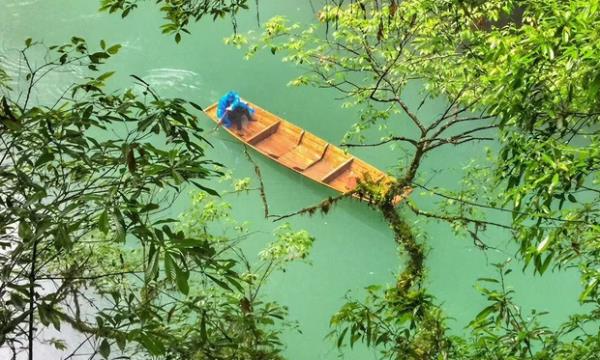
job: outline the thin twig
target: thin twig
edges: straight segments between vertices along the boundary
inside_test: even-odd
[[[353,195],[356,191],[348,191],[350,192],[343,193],[335,197],[329,197],[315,205],[304,208],[288,214],[282,215],[272,215],[269,217],[274,218],[272,222],[275,222],[298,215],[305,214],[307,213],[311,215],[319,210],[324,213],[327,213],[332,205],[333,205],[342,199]]]
[[[394,136],[376,143],[363,144],[359,144],[347,143],[341,144],[341,146],[346,147],[374,147],[386,144],[394,141],[398,141],[407,142],[415,146],[417,146],[417,141],[413,139],[401,136]]]
[[[269,218],[269,213],[268,202],[266,196],[264,184],[260,168],[250,155],[247,149],[247,145],[244,145],[244,152],[249,161],[253,164],[255,173],[259,181],[259,192],[264,209],[264,214],[265,218]]]

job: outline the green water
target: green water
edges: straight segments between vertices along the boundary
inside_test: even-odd
[[[145,78],[162,96],[189,98],[200,104],[212,103],[227,90],[236,88],[244,97],[337,145],[357,116],[351,110],[341,110],[333,92],[315,89],[286,87],[286,83],[302,70],[282,63],[277,56],[263,54],[250,61],[245,61],[240,51],[224,45],[222,39],[231,34],[231,24],[204,22],[192,27],[193,36],[188,36],[177,46],[171,37],[160,34],[161,16],[153,9],[142,8],[127,19],[97,13],[98,1],[36,0],[2,0],[0,4],[0,48],[15,56],[27,36],[50,44],[67,42],[72,35],[79,35],[95,45],[100,39],[125,45],[119,55],[106,67],[118,71],[109,85],[118,88],[133,86],[129,73]],[[302,332],[286,334],[287,356],[291,359],[335,359],[338,354],[331,341],[324,340],[330,316],[337,310],[348,290],[358,293],[365,286],[376,283],[390,283],[401,264],[390,232],[381,218],[364,204],[348,200],[339,205],[328,216],[302,217],[291,219],[293,227],[308,229],[317,239],[309,264],[294,264],[284,273],[276,273],[266,290],[269,296],[290,308],[290,319],[299,321]],[[454,331],[459,332],[485,301],[474,290],[475,278],[494,274],[489,264],[512,256],[506,232],[491,232],[484,238],[489,244],[506,250],[483,253],[468,239],[454,237],[447,224],[421,224],[428,233],[428,280],[432,291],[444,305]],[[517,291],[517,297],[525,306],[551,311],[553,315],[546,320],[554,326],[577,307],[576,296],[556,296],[560,294],[576,294],[580,287],[574,273],[555,273],[541,278],[517,272],[508,280]],[[268,199],[273,213],[284,214],[315,203],[332,193],[327,189],[255,154],[263,173]],[[456,189],[461,168],[472,158],[483,156],[483,144],[473,144],[440,152],[426,159],[423,172],[430,185]],[[215,148],[208,154],[233,170],[236,177],[254,176],[253,169],[242,152],[242,147],[221,131],[209,137]],[[273,226],[264,222],[259,196],[228,198],[233,204],[237,218],[249,221],[265,233],[254,238],[246,245],[250,251],[258,251],[270,238],[269,233]],[[299,21],[308,22],[315,18],[307,1],[272,1],[261,0],[261,18],[266,19],[275,14],[285,14]],[[388,148],[353,150],[358,156],[382,169],[393,169],[401,151]],[[46,79],[43,92],[35,94],[35,99],[42,102],[59,94],[63,86],[80,74],[62,74]],[[363,349],[344,355],[345,359],[376,359],[374,352]],[[240,30],[256,29],[255,14],[251,12],[240,19]],[[3,58],[3,64],[15,73],[22,64]],[[432,200],[416,191],[412,196],[426,207]],[[421,115],[434,114],[441,103],[436,103],[423,110]],[[188,205],[184,198],[172,211],[176,215]],[[395,127],[401,132],[406,124],[397,118]],[[413,106],[421,99],[410,95],[406,96]],[[199,120],[207,127],[214,126],[201,115]]]

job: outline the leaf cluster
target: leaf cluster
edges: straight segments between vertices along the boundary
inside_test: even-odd
[[[0,314],[0,346],[18,353],[27,347],[32,357],[33,343],[47,340],[38,336],[42,329],[51,327],[59,331],[67,326],[82,334],[85,340],[94,339],[94,350],[104,358],[119,353],[134,353],[185,359],[250,359],[277,358],[282,348],[275,322],[283,320],[287,310],[276,303],[263,301],[258,297],[261,286],[276,267],[271,260],[257,270],[236,247],[239,239],[246,237],[244,226],[230,225],[241,232],[237,238],[213,235],[206,230],[215,223],[227,223],[229,205],[204,200],[219,195],[206,182],[222,174],[221,165],[205,158],[204,148],[209,145],[192,111],[201,107],[184,99],[163,99],[141,78],[134,76],[142,89],[107,93],[104,85],[114,72],[96,73],[119,49],[119,45],[108,46],[103,40],[97,52],[82,38],[74,37],[68,44],[47,47],[28,38],[20,55],[27,66],[23,96],[8,91],[0,100]],[[48,104],[38,102],[34,95],[44,77],[55,71],[71,70],[76,67],[87,69],[86,78],[67,87],[61,96]],[[198,188],[193,210],[179,220],[169,216],[170,207],[179,196],[191,187]],[[59,338],[50,342],[62,350],[65,345]],[[41,50],[46,52],[41,62],[36,56]],[[81,348],[73,344],[74,354]]]

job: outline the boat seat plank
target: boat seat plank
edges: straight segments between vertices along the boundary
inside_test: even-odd
[[[296,142],[288,138],[282,138],[275,136],[267,137],[256,144],[254,146],[268,154],[270,156],[277,159],[296,147]]]
[[[313,147],[305,146],[305,144],[300,144],[290,151],[279,158],[280,161],[285,165],[291,167],[296,170],[301,172],[322,159],[328,145],[329,144],[325,144],[324,149],[316,149]]]
[[[261,122],[257,121],[249,121],[245,123],[244,122],[243,129],[240,135],[239,133],[238,133],[246,142],[248,138],[249,138],[253,136],[264,129],[267,125]],[[236,129],[231,129],[235,132],[236,132]]]
[[[355,163],[344,171],[343,171],[335,178],[329,182],[329,185],[349,191],[354,190],[357,186],[359,182],[364,181],[369,181],[370,175],[364,173],[356,172],[359,170],[354,167]]]
[[[331,170],[335,168],[347,159],[336,154],[335,147],[331,146],[328,146],[327,149],[324,149],[323,158],[313,164],[309,167],[307,167],[303,173],[310,178],[320,182],[323,177],[328,174]]]
[[[376,184],[380,182],[386,177],[385,173],[381,172],[383,173],[381,173],[372,181]]]
[[[254,145],[255,145],[263,140],[267,138],[277,131],[281,122],[282,121],[277,121],[273,123],[272,123],[250,137],[246,140],[249,144]]]
[[[328,183],[332,181],[334,179],[339,176],[345,171],[350,168],[354,159],[352,156],[332,170],[320,180],[327,183]]]
[[[302,130],[298,139],[297,144],[298,145],[300,145],[301,144],[303,139],[306,132],[305,130]]]
[[[352,164],[343,170],[334,178],[329,181],[328,184],[337,188],[343,189],[346,191],[350,191],[356,188],[359,181],[363,179],[361,175],[356,173],[353,164]]]
[[[305,170],[313,166],[319,162],[322,161],[328,149],[330,144],[328,142],[323,148],[323,149],[320,156],[311,163],[307,165],[304,169]]]

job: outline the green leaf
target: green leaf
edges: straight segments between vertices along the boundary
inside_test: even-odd
[[[345,337],[347,333],[349,328],[347,327],[345,328],[344,328],[338,337],[337,342],[337,347],[340,348],[341,348]]]
[[[215,196],[220,197],[220,196],[217,191],[214,190],[204,186],[195,181],[191,181],[195,186],[209,194]]]
[[[112,213],[114,217],[115,221],[114,220],[115,230],[115,241],[119,242],[120,243],[125,243],[126,239],[126,237],[125,222],[122,214],[120,210],[117,206],[115,206]]]
[[[138,342],[152,354],[157,356],[163,354],[165,350],[164,344],[157,339],[159,338],[154,337],[152,338],[146,334],[142,333],[137,338]]]
[[[103,81],[109,78],[116,72],[112,71],[109,71],[111,72],[107,72],[101,75],[96,78],[99,81]]]
[[[595,291],[598,286],[598,278],[593,278],[595,279],[590,280],[584,290],[580,295],[579,300],[582,303],[586,301],[591,294]]]
[[[481,281],[494,283],[498,283],[500,282],[496,279],[492,278],[478,278],[477,281]]]
[[[160,208],[160,205],[155,203],[149,203],[145,205],[140,209],[137,211],[141,214],[142,213],[150,212],[156,210]]]
[[[185,270],[184,270],[177,265],[179,264],[175,264],[176,283],[178,288],[183,294],[188,295],[189,291],[189,286],[188,282],[189,276],[189,271]]]
[[[197,109],[198,110],[203,112],[204,111],[202,107],[199,105],[193,102],[189,101],[188,103],[193,107]]]
[[[2,119],[2,123],[10,130],[15,131],[21,130],[22,126],[19,122],[9,119]]]
[[[103,52],[98,52],[91,54],[88,56],[90,60],[93,64],[98,64],[102,61],[100,60],[106,59],[110,57],[107,53]]]
[[[206,316],[205,312],[202,312],[200,327],[200,335],[203,343],[206,343],[208,337],[206,329]]]
[[[208,277],[219,286],[224,289],[231,291],[232,290],[227,283],[210,274],[206,273],[207,278]]]
[[[152,116],[149,116],[148,118],[142,119],[138,122],[138,131],[144,132],[152,123],[156,121],[156,117]]]
[[[560,178],[558,173],[555,173],[552,178],[551,183],[548,189],[548,193],[553,193],[553,191],[560,182]]]
[[[103,339],[99,347],[98,351],[101,356],[106,359],[110,356],[110,350],[111,352],[109,341],[108,343],[107,339]]]
[[[135,173],[135,172],[137,168],[137,162],[135,156],[134,151],[131,147],[127,152],[126,162],[127,162],[128,169],[130,172],[131,173]]]
[[[133,6],[133,5],[127,8],[122,12],[121,17],[123,18],[127,17],[131,10],[132,10]]]
[[[54,159],[54,154],[51,152],[47,150],[45,150],[40,156],[37,160],[34,165],[36,167],[38,167]]]
[[[115,55],[119,51],[122,46],[119,44],[117,44],[110,47],[106,50],[106,52],[112,55]]]
[[[66,344],[63,340],[57,339],[50,339],[49,341],[51,345],[53,345],[57,350],[62,351],[66,350],[67,349],[67,345]]]
[[[121,335],[117,335],[119,336],[116,336],[116,340],[117,346],[118,346],[120,351],[122,352],[125,350],[126,342],[126,337]]]
[[[38,310],[39,320],[44,326],[48,326],[50,323],[48,316],[48,310],[47,306],[43,305],[39,306],[38,305]]]
[[[469,325],[471,327],[477,328],[480,323],[487,319],[489,315],[490,315],[496,311],[497,305],[493,304],[488,306],[478,313],[475,318]]]
[[[547,235],[538,245],[536,249],[538,253],[540,253],[544,251],[548,246],[550,243],[551,238],[550,235]]]
[[[85,121],[89,120],[89,119],[93,112],[93,106],[91,105],[89,105],[84,111],[82,115],[82,120],[86,120]]]
[[[50,308],[48,313],[50,321],[51,321],[53,326],[56,330],[60,332],[61,326],[60,318],[58,316],[54,310],[55,309]]]
[[[171,255],[169,251],[166,251],[164,257],[164,265],[166,278],[170,281],[173,281],[175,277],[175,269],[177,266]]]
[[[33,235],[33,233],[30,226],[23,220],[22,219],[19,223],[18,230],[18,234],[21,239],[25,242],[26,242],[30,241]]]
[[[57,229],[54,233],[55,242],[55,246],[57,246],[57,248],[64,248],[68,249],[72,247],[72,242],[71,237],[66,225],[64,224],[60,224]]]
[[[554,254],[553,252],[550,252],[547,256],[545,260],[544,260],[540,269],[539,270],[540,275],[543,275],[545,271],[546,271],[550,264]]]
[[[98,227],[101,232],[105,234],[107,234],[110,230],[108,218],[108,212],[106,208],[101,214],[98,219]]]
[[[156,279],[159,273],[159,258],[160,253],[152,243],[149,251],[148,258],[145,271],[145,282],[148,283],[151,281]]]
[[[71,39],[71,42],[74,44],[84,43],[86,41],[83,38],[75,36],[74,35]]]

